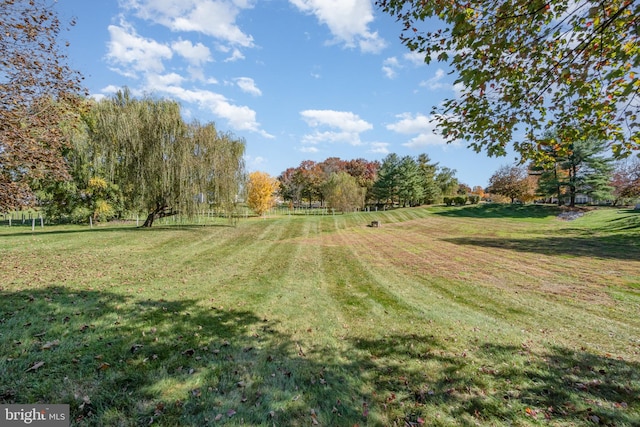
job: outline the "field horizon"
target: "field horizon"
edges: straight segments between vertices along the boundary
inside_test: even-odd
[[[640,421],[640,212],[623,209],[595,209],[572,221],[559,221],[557,207],[481,205],[462,207],[422,207],[326,216],[291,215],[244,219],[234,227],[222,222],[139,229],[128,225],[66,226],[0,228],[0,403],[69,403],[73,425],[162,425],[303,425],[352,426],[599,425],[634,426]],[[369,227],[370,221],[381,221],[381,228]]]

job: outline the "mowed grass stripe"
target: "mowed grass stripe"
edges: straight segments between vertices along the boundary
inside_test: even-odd
[[[74,425],[149,425],[212,425],[345,425],[461,425],[587,425],[596,415],[602,425],[636,425],[640,419],[640,358],[637,280],[640,270],[633,239],[639,237],[629,213],[602,212],[571,223],[558,221],[543,209],[485,206],[463,208],[419,208],[329,216],[287,216],[241,221],[237,227],[203,226],[161,227],[153,230],[62,228],[60,232],[25,234],[0,229],[0,266],[4,274],[0,282],[1,368],[0,391],[1,399],[52,401],[71,404]],[[40,359],[46,364],[32,372],[26,370]],[[382,220],[382,228],[367,227],[371,220]]]

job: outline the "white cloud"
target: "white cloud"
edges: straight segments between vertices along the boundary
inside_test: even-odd
[[[249,131],[257,133],[266,138],[272,138],[274,137],[262,129],[260,124],[256,119],[256,112],[247,106],[235,105],[230,102],[225,96],[211,91],[186,89],[178,86],[169,86],[155,87],[151,85],[154,83],[151,79],[149,89],[156,92],[164,93],[184,102],[197,104],[202,108],[208,108],[215,115],[226,120],[234,130]]]
[[[114,85],[109,85],[100,90],[103,94],[114,94],[118,92],[121,88]]]
[[[384,73],[387,78],[392,79],[397,76],[397,70],[402,67],[396,57],[389,57],[384,60],[382,69]]]
[[[360,137],[360,133],[374,128],[371,124],[363,120],[357,115],[351,112],[347,112],[330,110],[306,110],[299,113],[309,126],[316,129],[314,133],[303,136],[303,143],[308,144],[317,144],[321,142],[343,143],[347,143],[351,145],[362,145]],[[330,128],[321,132],[321,128]]]
[[[317,127],[325,125],[331,127],[335,127],[345,131],[356,132],[362,132],[374,128],[371,124],[359,118],[359,116],[351,112],[347,112],[330,110],[305,110],[300,113],[310,126]]]
[[[454,89],[455,97],[456,99],[460,99],[464,90],[466,89],[466,86],[462,83],[457,83],[453,85],[453,91]]]
[[[416,66],[425,65],[425,54],[417,51],[412,51],[407,53],[406,52],[403,56],[403,60],[404,59]]]
[[[252,95],[257,96],[261,96],[262,94],[261,90],[256,86],[254,80],[248,77],[239,77],[235,79],[235,81],[238,87],[243,91]]]
[[[184,79],[181,75],[174,73],[171,73],[163,75],[157,74],[152,74],[147,76],[147,84],[155,88],[160,88],[170,86],[174,86],[179,85],[183,83]]]
[[[263,157],[259,156],[254,157],[249,155],[245,155],[245,162],[248,167],[249,170],[257,170],[262,166],[268,163],[267,159]]]
[[[433,146],[446,146],[446,143],[443,138],[435,134],[424,133],[410,139],[407,143],[401,144],[406,147],[411,148],[417,149],[422,147]]]
[[[248,9],[253,7],[253,1],[243,0],[128,0],[122,2],[124,7],[134,10],[138,17],[163,25],[174,31],[191,31],[208,35],[235,46],[250,47],[254,45],[252,36],[244,33],[236,23],[237,16],[242,9]]]
[[[404,113],[396,116],[399,120],[392,124],[387,125],[386,128],[400,134],[409,135],[417,135],[402,145],[411,148],[418,148],[428,146],[440,145],[442,146],[446,145],[445,140],[440,136],[434,133],[435,125],[432,121],[432,117],[426,116],[420,113],[413,115],[410,113]]]
[[[431,90],[436,90],[444,88],[453,87],[449,84],[442,82],[442,80],[445,76],[445,73],[443,69],[438,69],[433,77],[425,81],[420,82],[420,86],[429,88]]]
[[[184,58],[191,64],[195,66],[200,66],[207,62],[213,61],[212,60],[210,49],[201,43],[193,44],[187,40],[178,40],[180,41],[173,42],[171,46],[174,51]]]
[[[171,59],[173,54],[170,47],[157,41],[139,36],[133,28],[125,22],[121,22],[121,26],[111,25],[108,28],[110,39],[107,46],[108,51],[106,56],[110,63],[123,67],[125,69],[117,69],[118,73],[128,76],[137,76],[137,72],[154,72],[159,73],[164,70],[163,60]]]
[[[386,126],[387,129],[403,134],[410,134],[427,132],[432,130],[434,126],[430,122],[431,118],[419,113],[414,116],[410,113],[404,113],[396,116],[399,120],[395,123]]]
[[[318,148],[311,146],[304,146],[300,148],[299,147],[299,151],[305,153],[315,153],[319,152]]]
[[[326,25],[334,37],[334,42],[343,43],[348,47],[358,47],[362,52],[379,53],[387,44],[376,32],[372,32],[368,26],[375,20],[371,0],[288,0],[302,12],[315,15],[318,21]]]
[[[231,55],[224,60],[224,62],[234,62],[240,60],[245,59],[245,57],[240,50],[236,49],[234,49]]]
[[[369,152],[377,154],[389,154],[389,150],[388,148],[390,144],[389,143],[379,142],[373,142],[369,144],[371,148],[370,148]]]

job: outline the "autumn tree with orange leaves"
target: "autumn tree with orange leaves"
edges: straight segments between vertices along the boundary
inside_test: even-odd
[[[31,204],[35,201],[32,190],[34,182],[40,180],[69,178],[62,152],[68,147],[61,124],[71,121],[70,113],[76,111],[80,101],[79,95],[82,91],[80,74],[66,65],[66,56],[61,49],[59,36],[64,27],[50,2],[42,0],[0,0],[2,15],[0,22],[0,121],[0,213]]]

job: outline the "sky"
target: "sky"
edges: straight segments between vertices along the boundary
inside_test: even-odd
[[[430,116],[433,106],[458,95],[454,77],[443,63],[424,64],[424,56],[410,52],[399,40],[401,24],[377,8],[371,0],[58,0],[57,9],[63,20],[75,20],[76,24],[60,36],[68,42],[69,65],[82,73],[91,96],[100,99],[126,86],[136,95],[148,94],[179,101],[186,121],[214,122],[218,131],[229,132],[246,141],[246,166],[248,171],[264,171],[275,177],[290,167],[297,167],[304,160],[322,161],[328,158],[381,160],[390,153],[414,156],[425,153],[440,166],[455,169],[459,181],[471,186],[487,186],[490,177],[500,166],[514,164],[515,156],[491,158],[484,153],[477,153],[463,144],[447,144],[436,134]]]

